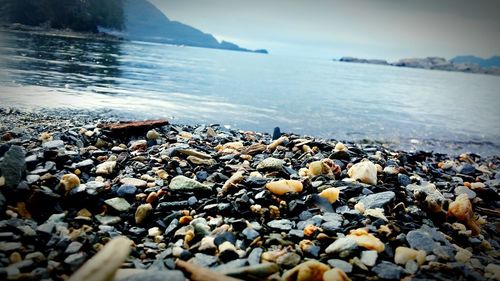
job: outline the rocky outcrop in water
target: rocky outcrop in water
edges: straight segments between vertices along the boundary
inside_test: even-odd
[[[451,71],[455,71],[473,73],[479,73],[496,75],[500,75],[500,67],[493,66],[487,67],[482,67],[478,64],[474,63],[457,63],[450,60],[450,62],[444,58],[438,57],[416,58],[412,58],[402,59],[396,62],[388,63],[387,61],[374,59],[364,59],[349,57],[343,57],[338,60],[342,62],[360,63],[384,65],[389,65],[391,66],[404,67],[426,69],[436,70]]]

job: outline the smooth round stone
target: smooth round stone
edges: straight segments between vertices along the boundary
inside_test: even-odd
[[[345,273],[349,273],[352,272],[353,266],[349,263],[343,260],[337,259],[332,259],[328,260],[328,262],[329,265],[334,268],[338,268],[342,269]]]
[[[420,230],[413,230],[408,232],[406,239],[409,244],[411,248],[419,250],[424,250],[428,253],[432,252],[434,248],[436,243],[435,242],[429,234]]]
[[[116,192],[118,196],[122,196],[121,197],[134,195],[137,191],[137,187],[136,187],[132,185],[121,185]]]
[[[361,199],[359,202],[364,204],[365,209],[382,208],[388,203],[391,201],[395,198],[395,193],[392,191],[384,191],[386,192],[382,192],[374,194],[369,195]]]
[[[372,271],[376,273],[379,278],[393,280],[399,280],[401,277],[402,273],[404,273],[404,269],[392,263],[384,261],[383,261],[371,269],[373,270]]]
[[[205,181],[208,178],[209,174],[205,171],[200,171],[196,172],[196,179],[201,182]]]
[[[460,174],[470,175],[474,174],[475,170],[476,170],[474,166],[470,164],[465,164],[458,168]]]
[[[291,221],[287,219],[281,219],[279,220],[274,220],[267,223],[268,226],[274,229],[280,230],[283,231],[288,231],[292,229],[294,225],[295,224]]]

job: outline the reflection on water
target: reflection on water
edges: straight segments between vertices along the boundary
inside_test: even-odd
[[[456,148],[455,153],[465,150],[499,154],[500,138],[500,98],[498,94],[500,77],[366,65],[337,63],[328,60],[287,57],[133,42],[108,41],[85,38],[70,38],[22,33],[0,32],[0,92],[1,104],[28,107],[61,107],[95,109],[106,108],[122,112],[131,117],[175,117],[179,122],[200,123],[221,123],[244,129],[270,131],[277,125],[286,131],[347,140],[372,139],[396,142],[403,148],[410,148],[418,139],[420,148],[449,152],[449,146]]]
[[[10,78],[20,85],[35,85],[49,87],[64,87],[71,84],[75,89],[83,89],[95,86],[113,86],[121,75],[118,59],[120,52],[120,43],[111,41],[90,41],[83,38],[67,38],[52,36],[31,35],[23,33],[17,33],[15,37],[4,33],[0,42],[2,68],[10,70]]]

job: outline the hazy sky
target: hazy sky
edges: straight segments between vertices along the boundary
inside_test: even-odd
[[[369,58],[381,58],[391,60],[407,57],[440,56],[448,58],[461,54],[472,54],[485,57],[500,55],[500,0],[352,0],[348,1],[332,0],[149,0],[162,10],[170,18],[193,26],[214,35],[219,39],[224,39],[248,48],[265,48],[276,54],[304,54],[323,57],[336,58],[346,55]]]

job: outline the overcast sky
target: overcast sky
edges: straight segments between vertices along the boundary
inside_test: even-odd
[[[486,57],[500,54],[500,0],[351,0],[347,1],[333,0],[150,0],[170,18],[193,26],[214,35],[219,39],[228,40],[247,48],[265,48],[276,54],[304,54],[322,57],[337,58],[346,55],[367,58],[379,58],[391,60],[409,57],[440,56],[450,58],[456,55],[471,54]]]

